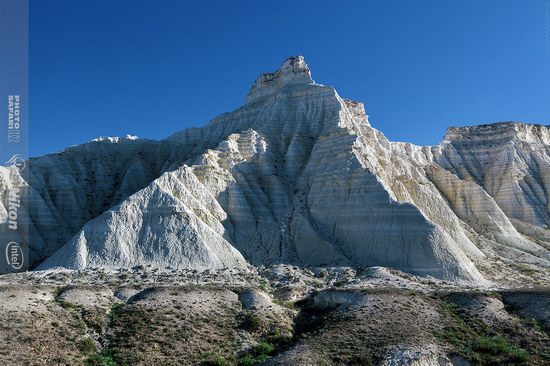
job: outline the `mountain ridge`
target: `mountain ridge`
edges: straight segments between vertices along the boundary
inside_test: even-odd
[[[254,83],[242,107],[216,117],[203,127],[182,130],[163,140],[103,140],[69,148],[62,153],[30,160],[30,184],[37,209],[33,221],[35,264],[45,259],[38,269],[62,267],[76,269],[95,267],[114,268],[148,264],[155,267],[208,268],[284,263],[319,266],[386,266],[413,273],[451,280],[481,282],[492,277],[491,270],[480,273],[477,267],[490,267],[497,257],[508,262],[519,253],[540,268],[549,266],[547,227],[549,219],[546,186],[550,187],[549,128],[513,122],[469,127],[450,127],[441,144],[433,146],[418,146],[410,143],[392,142],[370,125],[362,103],[341,98],[334,88],[314,83],[305,60],[300,56],[287,59],[278,71],[261,75]],[[43,222],[69,226],[65,231],[50,233]],[[97,206],[87,214],[78,213],[92,202],[78,197],[90,195]]]

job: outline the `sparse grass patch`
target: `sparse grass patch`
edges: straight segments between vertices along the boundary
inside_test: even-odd
[[[112,355],[111,355],[109,351],[103,351],[103,352],[89,356],[85,364],[87,366],[115,366],[119,365],[114,359]]]
[[[237,364],[244,366],[253,365],[259,362],[262,362],[270,358],[276,351],[276,346],[264,341],[259,343],[250,350],[247,354],[242,356],[237,360]]]
[[[270,358],[284,348],[288,347],[292,343],[293,337],[290,335],[286,335],[279,332],[276,332],[265,337],[256,345],[250,349],[251,350],[237,359],[237,365],[244,366],[254,365],[260,362],[262,362]]]
[[[250,331],[254,331],[259,330],[262,324],[262,322],[261,318],[256,315],[252,313],[247,311],[243,315],[239,325],[240,327],[241,328]]]
[[[56,298],[60,295],[65,291],[66,287],[62,287],[64,286],[60,287],[57,287],[55,291],[55,298]]]
[[[116,303],[114,304],[113,304],[109,313],[109,321],[112,322],[116,319],[120,312],[126,305],[125,303]]]
[[[536,319],[532,318],[528,319],[525,319],[526,323],[527,323],[537,331],[542,332],[544,332],[544,330],[543,328]]]
[[[59,303],[59,305],[63,308],[67,310],[80,311],[82,310],[82,307],[69,301],[65,300],[60,300]]]
[[[294,302],[290,301],[281,300],[277,299],[274,299],[273,302],[274,303],[280,306],[287,308],[291,310],[298,310],[298,308]]]
[[[507,340],[502,337],[498,336],[489,337],[485,336],[481,336],[474,341],[472,345],[473,350],[485,355],[491,355],[498,359],[502,355],[507,356],[514,361],[524,363],[528,361],[529,357],[529,353],[525,350],[511,344]],[[485,357],[492,361],[492,357]]]
[[[532,275],[538,272],[529,265],[524,263],[519,263],[515,265],[516,269],[523,273],[527,275]]]
[[[350,279],[346,277],[344,277],[335,281],[333,284],[334,287],[340,287],[344,286],[350,282]]]
[[[87,337],[80,341],[80,348],[82,352],[83,353],[87,355],[88,355],[94,352],[96,348],[95,343],[92,338]]]
[[[323,282],[319,281],[316,281],[312,283],[312,286],[316,289],[321,289],[325,287],[325,284]]]
[[[286,347],[291,344],[293,340],[292,336],[287,334],[283,334],[277,331],[273,334],[269,335],[266,337],[266,341],[273,345],[277,348],[280,349]]]
[[[259,286],[258,286],[261,290],[265,292],[269,292],[269,282],[264,278],[260,278],[259,281]]]
[[[262,357],[260,356],[264,355],[270,355],[275,351],[276,347],[270,343],[264,341],[259,343],[252,349],[252,354]]]
[[[222,356],[218,355],[211,355],[209,359],[201,363],[201,366],[229,366],[234,364],[235,363],[231,361]]]
[[[434,332],[434,335],[439,339],[443,340],[452,346],[455,353],[462,357],[479,365],[492,365],[512,362],[516,364],[524,364],[529,360],[530,356],[527,351],[511,343],[503,337],[496,334],[492,331],[480,320],[454,303],[450,303],[442,299],[443,310],[450,319],[450,323],[445,326],[443,330]]]
[[[257,362],[253,357],[249,355],[245,355],[245,356],[240,357],[237,362],[237,365],[240,366],[251,366],[256,364]]]

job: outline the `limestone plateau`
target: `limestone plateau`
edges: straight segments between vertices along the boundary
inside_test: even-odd
[[[287,59],[276,72],[263,74],[255,81],[242,107],[216,117],[202,128],[188,128],[160,141],[144,140],[129,136],[121,138],[103,138],[27,161],[28,176],[24,180],[16,168],[0,167],[0,187],[3,191],[17,183],[27,187],[29,200],[23,207],[31,218],[28,227],[20,227],[22,240],[28,236],[33,269],[116,270],[133,268],[215,270],[288,264],[303,268],[330,267],[368,268],[378,266],[442,280],[476,284],[517,282],[543,283],[549,279],[550,257],[550,130],[545,126],[511,122],[477,126],[449,128],[443,141],[435,147],[390,141],[370,124],[362,103],[341,98],[334,88],[315,83],[302,55]],[[8,230],[8,196],[0,197],[0,234]]]

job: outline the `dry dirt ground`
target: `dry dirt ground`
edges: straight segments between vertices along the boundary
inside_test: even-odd
[[[357,271],[347,268],[316,269],[309,271],[280,266],[249,273],[216,272],[200,273],[150,273],[141,268],[125,272],[109,273],[94,271],[85,273],[49,272],[0,277],[0,365],[342,365],[550,365],[550,289],[473,288],[418,278],[381,268],[373,268]]]

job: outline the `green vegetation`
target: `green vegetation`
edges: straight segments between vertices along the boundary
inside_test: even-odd
[[[536,273],[537,273],[537,271],[529,265],[524,263],[519,263],[515,265],[516,269],[526,275],[532,275]]]
[[[245,312],[240,322],[240,327],[243,329],[250,331],[255,331],[259,329],[261,327],[262,323],[261,318],[254,314],[250,312]]]
[[[234,364],[234,362],[228,360],[222,356],[218,355],[212,355],[208,360],[201,363],[201,366],[229,366]]]
[[[293,340],[292,336],[287,334],[283,334],[277,331],[278,332],[276,332],[265,337],[265,340],[274,346],[278,349],[281,349],[286,347],[291,344]]]
[[[260,278],[259,281],[259,285],[258,287],[265,292],[269,292],[269,282],[264,278]]]
[[[80,312],[82,308],[78,305],[73,303],[66,300],[62,300],[58,302],[60,306],[67,310],[79,311]]]
[[[115,303],[111,308],[110,312],[109,313],[109,320],[111,323],[116,319],[120,312],[126,305],[125,303]]]
[[[263,355],[269,355],[273,354],[276,349],[276,347],[270,343],[266,342],[259,342],[252,350],[252,354],[256,355],[260,357]]]
[[[280,306],[293,310],[299,310],[295,303],[291,301],[287,301],[275,299],[272,302]]]
[[[288,346],[291,342],[293,338],[289,335],[286,335],[276,332],[265,337],[256,345],[250,349],[247,353],[242,355],[236,359],[232,356],[226,357],[214,354],[203,355],[206,360],[201,362],[200,365],[205,366],[228,366],[232,365],[243,366],[251,366],[268,359],[277,353],[283,348]]]
[[[110,348],[106,347],[101,350],[100,352],[91,354],[86,361],[86,366],[119,366],[123,364],[119,359],[120,357],[117,358],[114,350]],[[109,315],[109,324],[111,325],[116,319],[119,315],[122,310],[126,305],[125,303],[115,303],[111,308]],[[93,351],[95,351],[95,344],[93,347]]]
[[[103,352],[89,356],[85,364],[87,366],[115,366],[120,365],[116,363],[113,356],[108,350],[104,350]]]
[[[350,278],[346,277],[344,277],[335,281],[333,284],[334,287],[340,287],[344,286],[350,282]]]
[[[523,364],[527,363],[530,357],[529,353],[525,350],[511,343],[503,337],[492,332],[483,322],[454,303],[450,303],[443,300],[444,311],[449,317],[451,321],[442,331],[435,332],[435,336],[453,346],[453,349],[456,354],[479,365],[492,365],[512,362],[518,364]]]
[[[247,366],[256,364],[256,363],[265,361],[275,353],[277,349],[275,346],[268,342],[262,341],[252,348],[249,353],[243,356],[238,359],[238,365]]]
[[[257,345],[253,347],[244,355],[238,358],[237,365],[242,366],[247,366],[254,365],[259,362],[263,362],[280,351],[282,349],[290,345],[293,339],[292,336],[283,334],[278,331],[263,338]]]
[[[80,348],[83,353],[87,355],[92,353],[95,352],[95,343],[92,338],[86,337],[80,343]]]
[[[513,361],[524,363],[528,361],[529,357],[529,353],[525,350],[511,344],[505,339],[499,336],[487,337],[483,336],[476,339],[473,343],[473,349],[478,352],[496,357],[503,355],[507,356]]]
[[[66,287],[60,286],[62,287],[57,287],[55,291],[55,296],[56,298],[60,295],[65,291]]]
[[[525,322],[535,329],[535,330],[539,332],[543,332],[545,331],[543,327],[539,323],[536,319],[532,318],[528,319],[525,319]]]
[[[246,355],[241,357],[238,360],[238,366],[251,366],[257,363],[257,361],[252,356]]]

